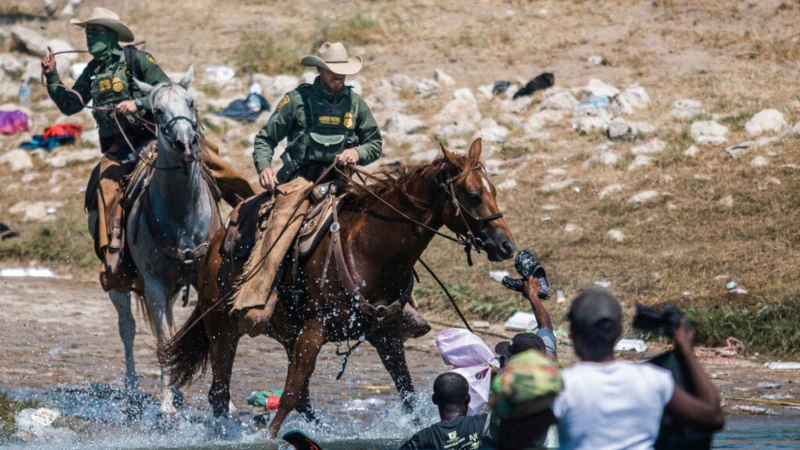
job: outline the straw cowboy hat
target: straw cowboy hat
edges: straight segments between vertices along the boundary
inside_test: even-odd
[[[333,43],[326,42],[320,47],[318,52],[319,56],[309,55],[304,57],[301,62],[304,66],[316,66],[330,71],[338,75],[353,75],[357,73],[361,70],[363,62],[361,56],[356,56],[350,57],[346,49],[343,44],[339,42]]]
[[[89,25],[99,25],[110,29],[116,33],[118,41],[123,42],[132,42],[134,39],[134,35],[128,27],[119,21],[119,16],[115,13],[107,9],[101,7],[97,7],[92,10],[90,18],[85,21],[80,21],[76,19],[71,19],[69,23],[85,29]]]

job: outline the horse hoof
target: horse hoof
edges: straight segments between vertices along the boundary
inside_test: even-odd
[[[173,405],[176,410],[180,410],[185,409],[187,405],[184,394],[178,389],[173,389]]]

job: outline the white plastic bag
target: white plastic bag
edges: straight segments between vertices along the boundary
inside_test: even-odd
[[[465,329],[453,328],[441,331],[437,337],[436,344],[445,363],[456,368],[453,372],[459,373],[466,378],[469,384],[471,401],[470,401],[468,415],[472,416],[478,414],[483,406],[488,402],[491,378],[491,370],[490,363],[494,357],[493,353],[479,337]]]

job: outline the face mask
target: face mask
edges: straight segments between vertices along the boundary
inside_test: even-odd
[[[89,53],[96,59],[104,59],[109,54],[110,50],[117,45],[117,38],[115,33],[110,31],[102,33],[87,33],[87,45]]]

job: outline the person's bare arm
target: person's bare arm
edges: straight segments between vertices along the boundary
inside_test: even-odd
[[[539,298],[538,294],[541,288],[541,285],[538,279],[532,276],[528,276],[523,283],[523,296],[529,301],[538,324],[540,328],[546,328],[550,330],[553,330],[552,322],[549,314]]]
[[[682,388],[676,385],[672,397],[666,406],[666,412],[678,421],[699,429],[714,431],[722,429],[724,425],[724,414],[720,405],[720,400],[717,392],[713,384],[698,360],[694,354],[693,343],[696,332],[692,329],[687,329],[685,318],[681,322],[675,333],[675,342],[677,350],[684,359],[694,386],[697,392],[696,396],[689,393]]]

